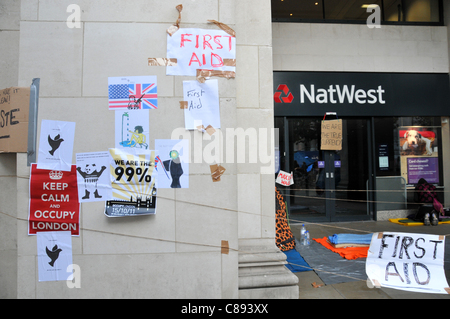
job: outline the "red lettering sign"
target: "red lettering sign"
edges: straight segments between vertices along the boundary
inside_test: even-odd
[[[78,197],[76,165],[71,165],[71,171],[57,171],[37,169],[37,164],[32,164],[30,180],[30,194],[28,235],[33,235],[38,232],[49,231],[71,231],[72,236],[79,236],[79,219],[80,205]]]

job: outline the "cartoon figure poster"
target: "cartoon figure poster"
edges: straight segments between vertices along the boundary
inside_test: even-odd
[[[37,168],[41,169],[71,171],[73,149],[75,130],[75,122],[70,122],[46,120],[42,120],[41,125],[41,130],[39,144],[39,150]]]
[[[125,148],[148,149],[149,137],[149,110],[117,110],[115,113],[115,148]]]
[[[68,272],[68,267],[73,264],[72,259],[72,240],[70,231],[64,231],[60,232],[41,232],[37,233],[37,247],[38,265],[39,281],[61,281],[72,280],[73,275],[72,271]]]
[[[78,197],[80,202],[104,201],[112,198],[112,192],[108,167],[109,167],[109,152],[105,151],[106,152],[76,153],[76,163],[78,191]]]
[[[155,142],[155,148],[158,152],[157,162],[158,178],[158,188],[189,188],[189,140],[156,139]]]

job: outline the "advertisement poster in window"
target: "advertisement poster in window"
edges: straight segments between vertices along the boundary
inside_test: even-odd
[[[440,127],[413,126],[405,127],[399,127],[400,154],[401,168],[401,174],[405,179],[408,186],[415,186],[421,178],[424,178],[428,183],[438,185],[440,184],[439,159],[440,153],[439,145]]]

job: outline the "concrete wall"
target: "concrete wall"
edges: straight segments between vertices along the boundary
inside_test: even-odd
[[[448,44],[448,32],[447,27],[421,26],[391,26],[383,25],[379,28],[370,29],[366,25],[338,24],[281,23],[280,23],[273,23],[273,44],[274,70],[313,71],[368,72],[438,72],[448,73],[449,69]]]
[[[38,282],[36,247],[36,237],[27,235],[29,169],[26,165],[26,153],[8,156],[17,186],[17,207],[3,208],[13,212],[12,216],[1,215],[2,221],[7,219],[16,242],[2,243],[0,254],[10,253],[16,261],[9,272],[0,271],[0,284],[5,283],[4,276],[12,276],[5,289],[11,297],[29,298],[239,298],[239,280],[238,251],[249,246],[277,255],[278,263],[284,270],[282,254],[275,246],[275,209],[272,174],[263,173],[261,169],[274,163],[235,163],[221,163],[227,169],[220,183],[212,183],[208,162],[190,163],[189,189],[158,189],[157,215],[109,219],[103,214],[104,202],[82,203],[81,208],[81,232],[79,237],[72,237],[74,263],[81,267],[81,288],[68,289],[66,282]],[[157,75],[159,110],[150,111],[150,149],[154,148],[154,139],[170,139],[175,128],[184,128],[184,116],[178,105],[182,95],[182,81],[193,78],[166,76],[164,67],[147,67],[148,57],[166,57],[166,29],[176,21],[178,14],[175,8],[181,1],[131,0],[21,0],[20,37],[17,64],[18,86],[30,86],[32,78],[40,78],[39,126],[42,119],[76,122],[73,164],[76,153],[106,150],[114,145],[114,112],[108,110],[107,79],[114,76]],[[237,78],[231,80],[219,79],[221,128],[268,129],[264,146],[273,146],[272,67],[270,1],[200,0],[183,1],[181,27],[218,28],[206,21],[212,19],[228,24],[237,31]],[[81,9],[81,28],[68,28],[66,21],[71,12],[66,12],[68,4],[78,4]],[[212,141],[201,132],[184,132],[191,141],[202,141],[203,148]],[[229,241],[230,254],[221,254],[221,240]],[[258,296],[265,296],[263,280],[258,283]],[[2,188],[6,187],[8,177],[1,177]],[[290,297],[277,287],[280,297]],[[223,134],[223,143],[234,137]],[[290,296],[298,297],[295,288]],[[247,289],[247,297],[255,296]],[[288,271],[283,275],[295,277]]]

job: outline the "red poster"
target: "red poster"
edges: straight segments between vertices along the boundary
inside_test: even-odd
[[[36,164],[32,164],[31,169],[30,186],[29,219],[28,232],[29,235],[34,235],[38,232],[51,231],[71,231],[72,236],[79,236],[79,222],[80,204],[78,198],[76,165],[71,165],[71,171],[62,171],[38,169]]]

